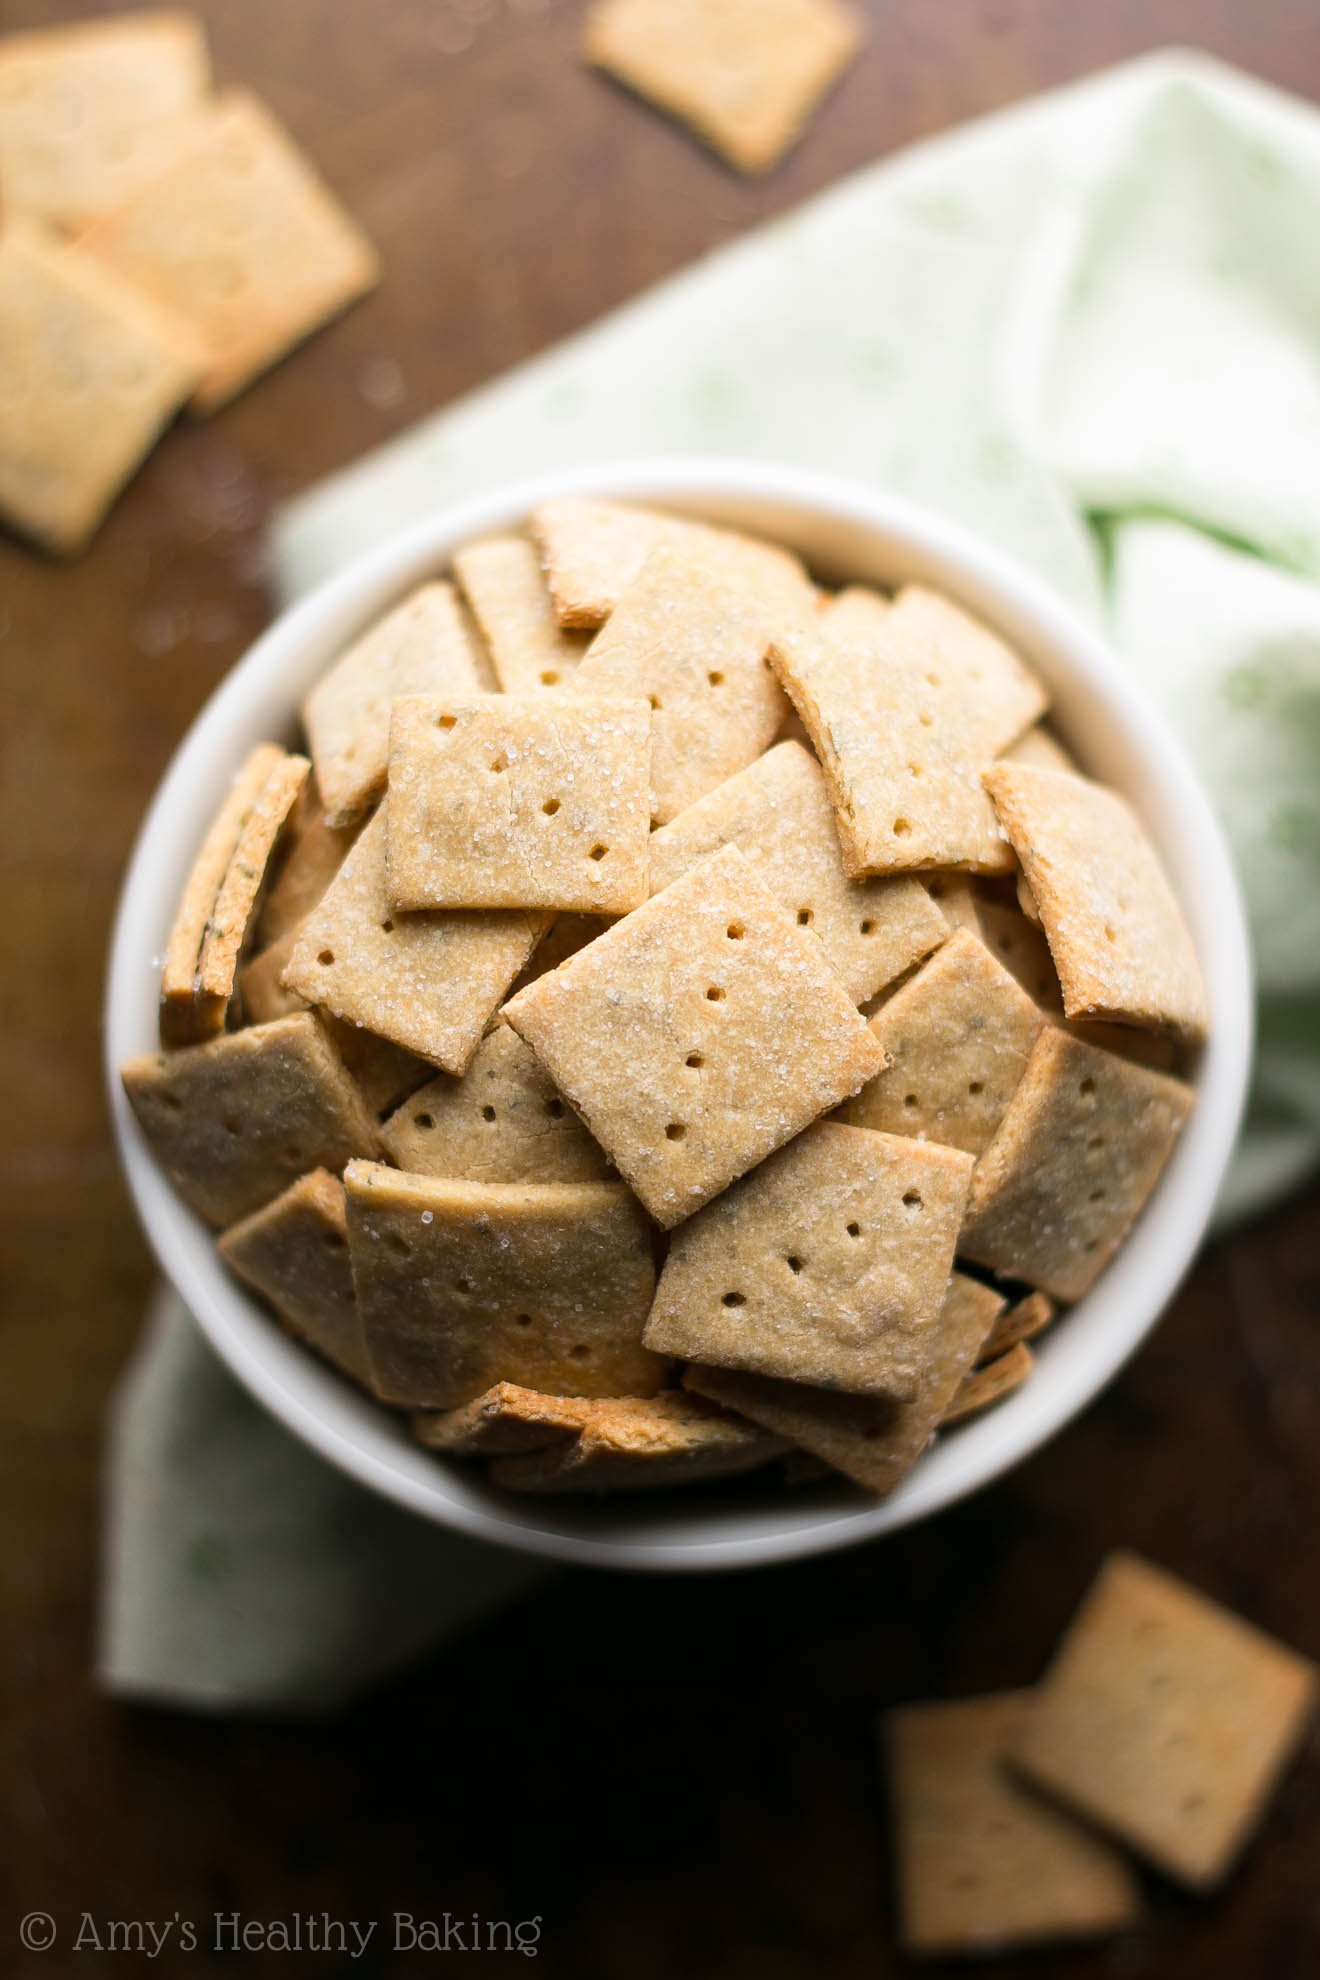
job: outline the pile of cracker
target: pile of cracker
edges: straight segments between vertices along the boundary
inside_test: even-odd
[[[191,14],[151,11],[0,38],[0,517],[51,550],[70,554],[85,545],[120,490],[180,406],[204,415],[219,408],[308,334],[375,284],[379,269],[373,249],[269,110],[244,91],[211,95],[208,53],[201,25]]]
[[[158,1159],[239,1272],[291,1327],[448,1454],[490,1458],[497,1482],[531,1490],[630,1488],[746,1471],[793,1453],[786,1477],[823,1469],[887,1494],[940,1429],[1006,1396],[1031,1372],[1034,1338],[1106,1268],[1155,1186],[1193,1100],[1179,1072],[1205,1032],[1202,978],[1177,905],[1139,822],[1122,798],[1082,775],[1044,726],[1045,687],[1007,644],[948,599],[925,588],[822,590],[782,547],[691,520],[604,501],[561,499],[533,513],[527,531],[473,543],[353,642],[311,690],[302,712],[307,754],[262,744],[242,767],[188,878],[164,962],[160,1051],[123,1068],[128,1095]]]

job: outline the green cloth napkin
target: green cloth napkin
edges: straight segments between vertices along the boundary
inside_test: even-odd
[[[1107,623],[1122,659],[1178,729],[1216,801],[1244,879],[1257,951],[1262,1040],[1251,1122],[1222,1212],[1240,1216],[1299,1180],[1320,1154],[1320,263],[1320,114],[1196,54],[1168,53],[1140,61],[925,144],[861,173],[436,417],[299,501],[277,521],[273,551],[281,590],[290,598],[429,509],[542,469],[649,453],[739,456],[807,465],[900,491],[967,523],[1046,576],[1090,618]],[[324,1674],[327,1609],[377,1600],[382,1520],[406,1520],[335,1480],[331,1528],[321,1490],[289,1483],[283,1524],[252,1526],[242,1438],[228,1470],[170,1431],[181,1406],[196,1408],[199,1339],[183,1330],[150,1360],[118,1417],[114,1476],[138,1468],[138,1493],[115,1502],[104,1667],[116,1686],[214,1704],[298,1700],[305,1668]],[[145,1507],[163,1498],[194,1509],[236,1577],[189,1572],[187,1547],[163,1556]],[[444,1615],[403,1632],[395,1602],[367,1645],[347,1629],[333,1639],[339,1695],[376,1674],[392,1627],[412,1645],[444,1634]],[[297,1551],[307,1628],[272,1625],[262,1591],[282,1582]],[[426,1531],[434,1573],[455,1585],[472,1572],[472,1547]],[[210,1630],[241,1579],[252,1609],[243,1632]],[[206,1378],[216,1411],[235,1408],[217,1371]],[[198,1641],[210,1645],[204,1681],[191,1676]]]

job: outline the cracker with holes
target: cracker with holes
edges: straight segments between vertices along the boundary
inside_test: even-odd
[[[391,711],[396,698],[421,695],[465,696],[482,691],[478,654],[450,582],[425,583],[363,634],[317,682],[302,709],[327,825],[337,829],[360,821],[386,786],[388,768]]]
[[[461,1080],[443,1074],[422,1086],[385,1124],[381,1138],[390,1157],[402,1170],[490,1182],[598,1181],[612,1175],[605,1155],[549,1080],[535,1054],[507,1024],[498,1023],[485,1038]]]
[[[375,1155],[377,1132],[355,1086],[315,1015],[306,1011],[177,1052],[147,1055],[126,1062],[121,1073],[125,1091],[154,1155],[184,1200],[208,1223],[219,1228],[244,1218],[315,1167],[337,1172],[354,1157]]]
[[[1128,804],[1118,794],[1084,778],[1029,765],[1000,763],[987,770],[984,780],[1031,890],[1062,986],[1064,1009],[1068,1018],[1100,1018],[1163,1029],[1194,1040],[1205,1034],[1205,993],[1195,949],[1175,897],[1144,830]]]
[[[1317,1687],[1315,1666],[1172,1577],[1122,1552],[1108,1558],[1006,1748],[1012,1762],[1030,1782],[1186,1884],[1203,1891],[1221,1881],[1244,1848],[1313,1716]]]
[[[530,956],[546,918],[529,913],[433,912],[405,915],[393,910],[386,885],[386,816],[379,810],[364,830],[321,901],[299,928],[283,981],[300,996],[452,1073],[464,1073],[501,999]]]
[[[536,547],[526,536],[504,536],[473,543],[455,554],[453,568],[489,650],[500,688],[509,694],[525,694],[564,687],[571,679],[586,651],[590,634],[560,627]]]
[[[187,333],[132,288],[76,247],[58,245],[30,226],[10,221],[0,239],[0,519],[52,551],[72,554],[85,546],[118,493],[189,393],[198,377],[198,355]]]
[[[93,225],[82,239],[87,251],[185,324],[204,358],[192,405],[202,413],[216,410],[304,338],[375,285],[380,271],[374,250],[270,112],[246,92],[230,92],[206,108],[163,171]]]
[[[840,0],[594,0],[586,21],[583,44],[586,60],[608,71],[653,103],[685,121],[731,164],[747,174],[767,171],[792,147],[812,110],[855,56],[864,32],[859,14]]]
[[[913,1956],[956,1956],[1090,1938],[1119,1931],[1135,1923],[1142,1910],[1138,1886],[1121,1855],[1078,1823],[1015,1781],[1003,1765],[1003,1750],[1032,1704],[1030,1693],[1018,1692],[947,1702],[906,1705],[886,1715],[884,1741],[895,1832],[901,1939]]]
[[[1043,684],[1006,642],[967,611],[942,594],[918,585],[907,585],[898,591],[886,621],[890,637],[930,651],[949,690],[952,718],[964,732],[972,733],[987,759],[1001,754],[1041,717],[1049,704]]]
[[[983,1348],[976,1367],[967,1374],[946,1410],[942,1420],[945,1425],[953,1425],[985,1412],[1020,1388],[1033,1371],[1034,1357],[1030,1348],[1023,1342],[1019,1342],[1008,1350],[988,1359]]]
[[[971,1158],[959,1151],[818,1121],[683,1225],[672,1238],[644,1339],[652,1349],[671,1356],[837,1390],[911,1400],[919,1389],[947,1288],[972,1168]]]
[[[879,1008],[870,1021],[871,1030],[889,1062],[883,1072],[840,1111],[839,1118],[853,1126],[926,1139],[978,1155],[986,1148],[1024,1072],[1034,1043],[1047,1020],[1014,978],[969,931],[959,930]]]
[[[684,1372],[686,1387],[743,1415],[804,1450],[876,1495],[885,1496],[898,1486],[925,1450],[1005,1302],[995,1291],[955,1271],[951,1278],[917,1396],[902,1402],[809,1386],[754,1374],[694,1364]]]
[[[800,924],[816,935],[855,1002],[862,1004],[938,946],[947,937],[947,922],[920,881],[911,876],[856,882],[845,875],[828,794],[818,764],[797,742],[785,741],[693,803],[653,835],[650,848],[652,892],[659,892],[704,856],[724,845],[737,845]]]
[[[881,1051],[814,939],[782,911],[742,854],[731,846],[711,855],[556,971],[533,982],[505,1007],[505,1014],[659,1224],[667,1228],[680,1222],[871,1077],[882,1065]]]
[[[650,817],[650,710],[645,700],[590,695],[576,688],[571,697],[489,695],[454,698],[410,697],[395,701],[391,729],[387,823],[387,883],[392,905],[404,910],[529,908],[620,915],[641,904],[648,892]]]
[[[293,1335],[309,1343],[336,1367],[363,1386],[371,1386],[363,1330],[357,1308],[349,1257],[343,1187],[338,1177],[318,1168],[300,1179],[274,1200],[220,1234],[218,1251],[233,1271],[267,1300]]]
[[[990,753],[958,722],[960,683],[915,641],[898,638],[889,630],[890,613],[844,615],[836,604],[818,625],[776,634],[770,645],[770,660],[806,727],[830,790],[846,870],[853,878],[933,867],[950,867],[989,873],[1011,871],[1013,860],[979,776]]]
[[[1192,1091],[1181,1082],[1084,1043],[1052,1026],[1039,1035],[1022,1079],[974,1173],[959,1250],[966,1258],[1065,1300],[1080,1299],[1118,1249],[1159,1181],[1192,1102]]]
[[[559,624],[569,629],[597,628],[607,620],[624,595],[637,582],[650,556],[661,547],[680,554],[712,576],[773,603],[775,609],[795,616],[810,609],[815,595],[799,560],[786,550],[742,533],[627,504],[587,498],[558,498],[538,506],[529,523],[539,549]]]
[[[499,1380],[568,1395],[649,1395],[662,1385],[665,1364],[641,1344],[655,1281],[651,1233],[638,1204],[619,1183],[491,1184],[414,1175],[369,1162],[352,1162],[345,1173],[350,1252],[377,1393],[392,1403],[445,1410],[469,1402]]]
[[[645,1490],[687,1485],[747,1473],[784,1454],[785,1441],[697,1397],[670,1390],[646,1399],[609,1399],[581,1406],[581,1433],[571,1442],[560,1439],[533,1452],[497,1458],[491,1467],[491,1481],[510,1490],[595,1493]]]
[[[209,62],[201,23],[189,13],[161,11],[135,13],[9,36],[0,41],[0,196],[7,219],[18,216],[74,234],[130,197],[165,168],[203,110],[209,80]]]
[[[782,691],[765,662],[771,619],[757,593],[731,585],[682,549],[657,549],[592,644],[575,678],[573,692],[643,697],[652,708],[652,815],[661,824],[760,755],[774,739],[786,711]]]

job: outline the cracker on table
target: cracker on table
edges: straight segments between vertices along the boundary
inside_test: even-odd
[[[497,1458],[491,1467],[491,1482],[514,1490],[556,1492],[601,1492],[663,1488],[740,1475],[784,1453],[785,1441],[690,1394],[669,1390],[646,1399],[622,1398],[585,1405],[581,1434],[572,1442],[559,1441],[524,1454]]]
[[[1030,1292],[1006,1309],[995,1322],[981,1349],[979,1363],[984,1364],[994,1361],[1021,1343],[1031,1342],[1052,1324],[1057,1312],[1056,1303],[1042,1292]]]
[[[450,1410],[414,1412],[410,1420],[413,1433],[422,1446],[448,1455],[472,1457],[507,1456],[575,1440],[582,1431],[586,1411],[594,1405],[586,1398],[551,1395],[510,1382],[498,1382],[469,1402]]]
[[[776,736],[785,712],[784,695],[765,661],[773,616],[758,593],[711,572],[701,553],[668,546],[657,548],[593,642],[574,679],[574,696],[586,693],[637,696],[649,701],[652,709],[652,815],[661,824],[759,756]]]
[[[1046,711],[1049,698],[1040,680],[1005,640],[942,593],[914,584],[899,589],[888,614],[887,629],[893,638],[917,642],[932,651],[953,702],[953,715],[961,729],[973,731],[987,760],[1004,752]]]
[[[819,1121],[738,1181],[674,1233],[644,1338],[651,1348],[670,1356],[853,1393],[911,1399],[918,1391],[941,1313],[972,1168],[971,1158],[954,1150]]]
[[[383,809],[370,820],[319,904],[300,926],[283,980],[300,996],[452,1073],[462,1073],[475,1053],[491,1017],[531,953],[545,917],[514,912],[459,912],[397,913],[389,902],[386,881],[386,821]]]
[[[857,882],[845,874],[828,793],[817,762],[800,744],[786,740],[700,798],[653,835],[650,847],[652,892],[659,892],[706,854],[728,844],[736,845],[760,872],[775,895],[800,924],[817,937],[855,1002],[862,1004],[938,946],[947,936],[946,920],[919,879],[909,876]]]
[[[1130,1554],[1111,1554],[1075,1617],[1006,1750],[1028,1779],[1186,1884],[1202,1890],[1222,1880],[1258,1824],[1283,1769],[1300,1743],[1313,1712],[1317,1686],[1314,1665],[1177,1580]]]
[[[315,1015],[305,1011],[176,1052],[145,1055],[126,1062],[120,1071],[125,1091],[156,1158],[186,1203],[211,1225],[222,1228],[250,1214],[315,1167],[338,1172],[350,1158],[375,1154],[378,1135],[356,1088]]]
[[[286,753],[275,744],[261,744],[252,750],[232,782],[204,838],[184,886],[167,941],[162,977],[159,1027],[162,1044],[171,1047],[201,1041],[208,1029],[197,1003],[197,969],[207,926],[247,819]],[[220,1023],[209,1026],[212,1031],[222,1028],[224,1011],[220,1011]]]
[[[709,856],[558,969],[527,986],[505,1008],[505,1016],[539,1056],[546,1070],[659,1224],[677,1224],[876,1073],[883,1055],[815,941],[783,912],[741,853],[728,846]]]
[[[195,979],[195,998],[200,1036],[213,1035],[221,1029],[236,992],[240,961],[248,946],[260,906],[266,875],[294,806],[311,770],[310,762],[303,756],[287,755],[278,760],[247,813],[202,937]]]
[[[1063,1299],[1080,1299],[1120,1247],[1159,1180],[1194,1098],[1189,1086],[1091,1046],[1050,1025],[1038,1037],[1025,1072],[991,1142],[977,1163],[959,1249],[966,1258]]]
[[[371,1386],[363,1330],[357,1308],[349,1256],[343,1186],[338,1177],[319,1168],[300,1178],[280,1195],[220,1234],[218,1249],[229,1266],[268,1301],[291,1332],[308,1343],[361,1386]]]
[[[525,536],[504,536],[473,542],[454,554],[454,571],[488,647],[500,688],[510,694],[525,694],[560,688],[570,681],[586,651],[589,633],[561,628],[536,546]]]
[[[843,599],[829,609],[818,624],[776,634],[770,644],[770,661],[802,718],[823,769],[833,805],[846,869],[853,878],[930,867],[953,867],[991,873],[1012,870],[1012,857],[980,780],[989,753],[958,724],[958,677],[941,668],[919,643],[890,633],[890,612],[845,612]]]
[[[662,109],[682,119],[734,166],[747,173],[761,173],[777,163],[799,136],[811,112],[855,56],[864,34],[858,12],[837,0],[594,0],[585,23],[583,49],[587,61],[603,68]]]
[[[400,910],[532,908],[623,915],[647,898],[649,869],[651,712],[645,700],[591,695],[576,685],[572,697],[490,695],[404,697],[393,704],[387,816],[387,882],[391,900]]]
[[[944,1425],[951,1426],[982,1413],[1010,1395],[1025,1383],[1034,1368],[1034,1356],[1029,1346],[1020,1341],[1008,1350],[992,1358],[987,1357],[983,1348],[977,1364],[964,1378],[941,1419]]]
[[[919,1137],[978,1155],[986,1148],[1025,1070],[1032,1047],[1047,1019],[1010,973],[1000,966],[975,934],[959,929],[880,1006],[869,1025],[888,1062],[884,1071],[841,1109],[838,1118],[856,1127]]]
[[[1142,1910],[1139,1888],[1120,1854],[1059,1810],[1021,1786],[1003,1766],[1003,1749],[1030,1706],[1031,1694],[1020,1691],[947,1702],[906,1705],[886,1714],[884,1740],[895,1835],[901,1942],[915,1956],[1003,1953],[1024,1946],[1097,1936],[1121,1930],[1136,1921]]]
[[[693,1364],[683,1373],[685,1386],[739,1413],[812,1454],[869,1491],[882,1496],[895,1489],[923,1453],[1005,1301],[990,1288],[956,1271],[951,1277],[917,1396],[904,1402],[808,1386],[744,1372]]]
[[[166,320],[147,300],[77,247],[56,244],[28,224],[14,221],[0,234],[0,517],[53,552],[74,553],[83,547],[158,434],[188,396],[198,374],[198,356],[183,327]]]
[[[369,1162],[352,1162],[345,1175],[353,1272],[377,1391],[387,1401],[417,1407],[450,1409],[472,1400],[499,1381],[570,1395],[645,1395],[662,1386],[665,1364],[641,1345],[655,1280],[651,1232],[637,1202],[620,1183],[492,1184],[415,1175]]]
[[[192,405],[200,412],[213,412],[303,339],[377,283],[379,263],[371,245],[268,109],[246,92],[229,92],[200,115],[164,170],[91,226],[82,241],[88,251],[185,323],[205,355]]]
[[[330,827],[314,776],[305,782],[289,818],[287,828],[258,914],[253,947],[259,952],[288,937],[322,897],[353,843],[357,827]]]
[[[167,164],[202,108],[209,82],[209,63],[202,25],[194,15],[171,11],[145,11],[4,37],[0,42],[0,199],[7,219],[20,216],[74,233],[131,197]]]
[[[447,580],[426,583],[366,630],[315,684],[302,709],[327,824],[336,829],[359,821],[384,789],[387,779],[391,712],[394,701],[401,696],[471,694],[482,690],[479,658],[452,585]]]
[[[381,1138],[391,1159],[407,1171],[489,1182],[599,1181],[612,1176],[606,1156],[550,1081],[530,1047],[502,1021],[487,1034],[461,1080],[442,1073],[422,1087],[385,1123]]]
[[[1024,764],[998,763],[983,778],[1036,902],[1062,988],[1065,1014],[1070,1018],[1102,1018],[1166,1029],[1193,1040],[1203,1036],[1206,1024],[1205,992],[1195,948],[1175,897],[1157,857],[1131,807],[1114,792],[1081,777]]]
[[[808,609],[815,595],[799,560],[791,553],[762,539],[659,511],[606,500],[566,497],[546,502],[533,511],[529,525],[542,556],[546,577],[560,624],[568,628],[597,628],[606,621],[626,591],[636,583],[653,551],[663,547],[684,554],[708,573],[764,599],[777,611],[795,614]]]

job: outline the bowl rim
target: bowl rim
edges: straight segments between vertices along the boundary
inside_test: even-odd
[[[532,477],[467,501],[447,504],[365,553],[278,616],[217,685],[175,750],[146,813],[126,869],[112,935],[105,1012],[105,1065],[116,1144],[138,1216],[161,1268],[232,1375],[290,1431],[361,1484],[442,1526],[528,1554],[581,1564],[656,1571],[712,1570],[772,1563],[850,1546],[925,1518],[988,1484],[1041,1446],[1102,1391],[1158,1320],[1201,1244],[1238,1134],[1251,1064],[1253,999],[1246,917],[1222,832],[1186,756],[1155,707],[1143,699],[1102,637],[1043,580],[958,524],[889,493],[813,471],[706,457],[611,462]],[[657,504],[774,531],[773,511],[795,512],[786,539],[822,532],[887,545],[911,576],[929,575],[1019,643],[1051,657],[1114,750],[1128,754],[1145,779],[1138,804],[1172,872],[1205,973],[1214,1024],[1193,1078],[1198,1103],[1153,1198],[1113,1263],[1052,1335],[1089,1324],[1088,1341],[1067,1354],[1063,1338],[1046,1340],[1033,1380],[995,1409],[938,1441],[893,1495],[878,1501],[842,1485],[831,1502],[785,1492],[780,1517],[691,1497],[655,1512],[655,1500],[524,1499],[460,1480],[408,1440],[394,1419],[317,1362],[223,1273],[212,1233],[184,1206],[151,1155],[124,1096],[117,1067],[143,1045],[144,996],[154,1034],[160,941],[173,911],[174,882],[161,912],[164,873],[190,861],[217,793],[217,742],[250,722],[253,706],[283,697],[285,727],[291,710],[286,674],[319,647],[318,667],[410,585],[443,568],[460,542],[519,523],[542,500],[581,495]],[[239,755],[220,751],[230,775]]]

